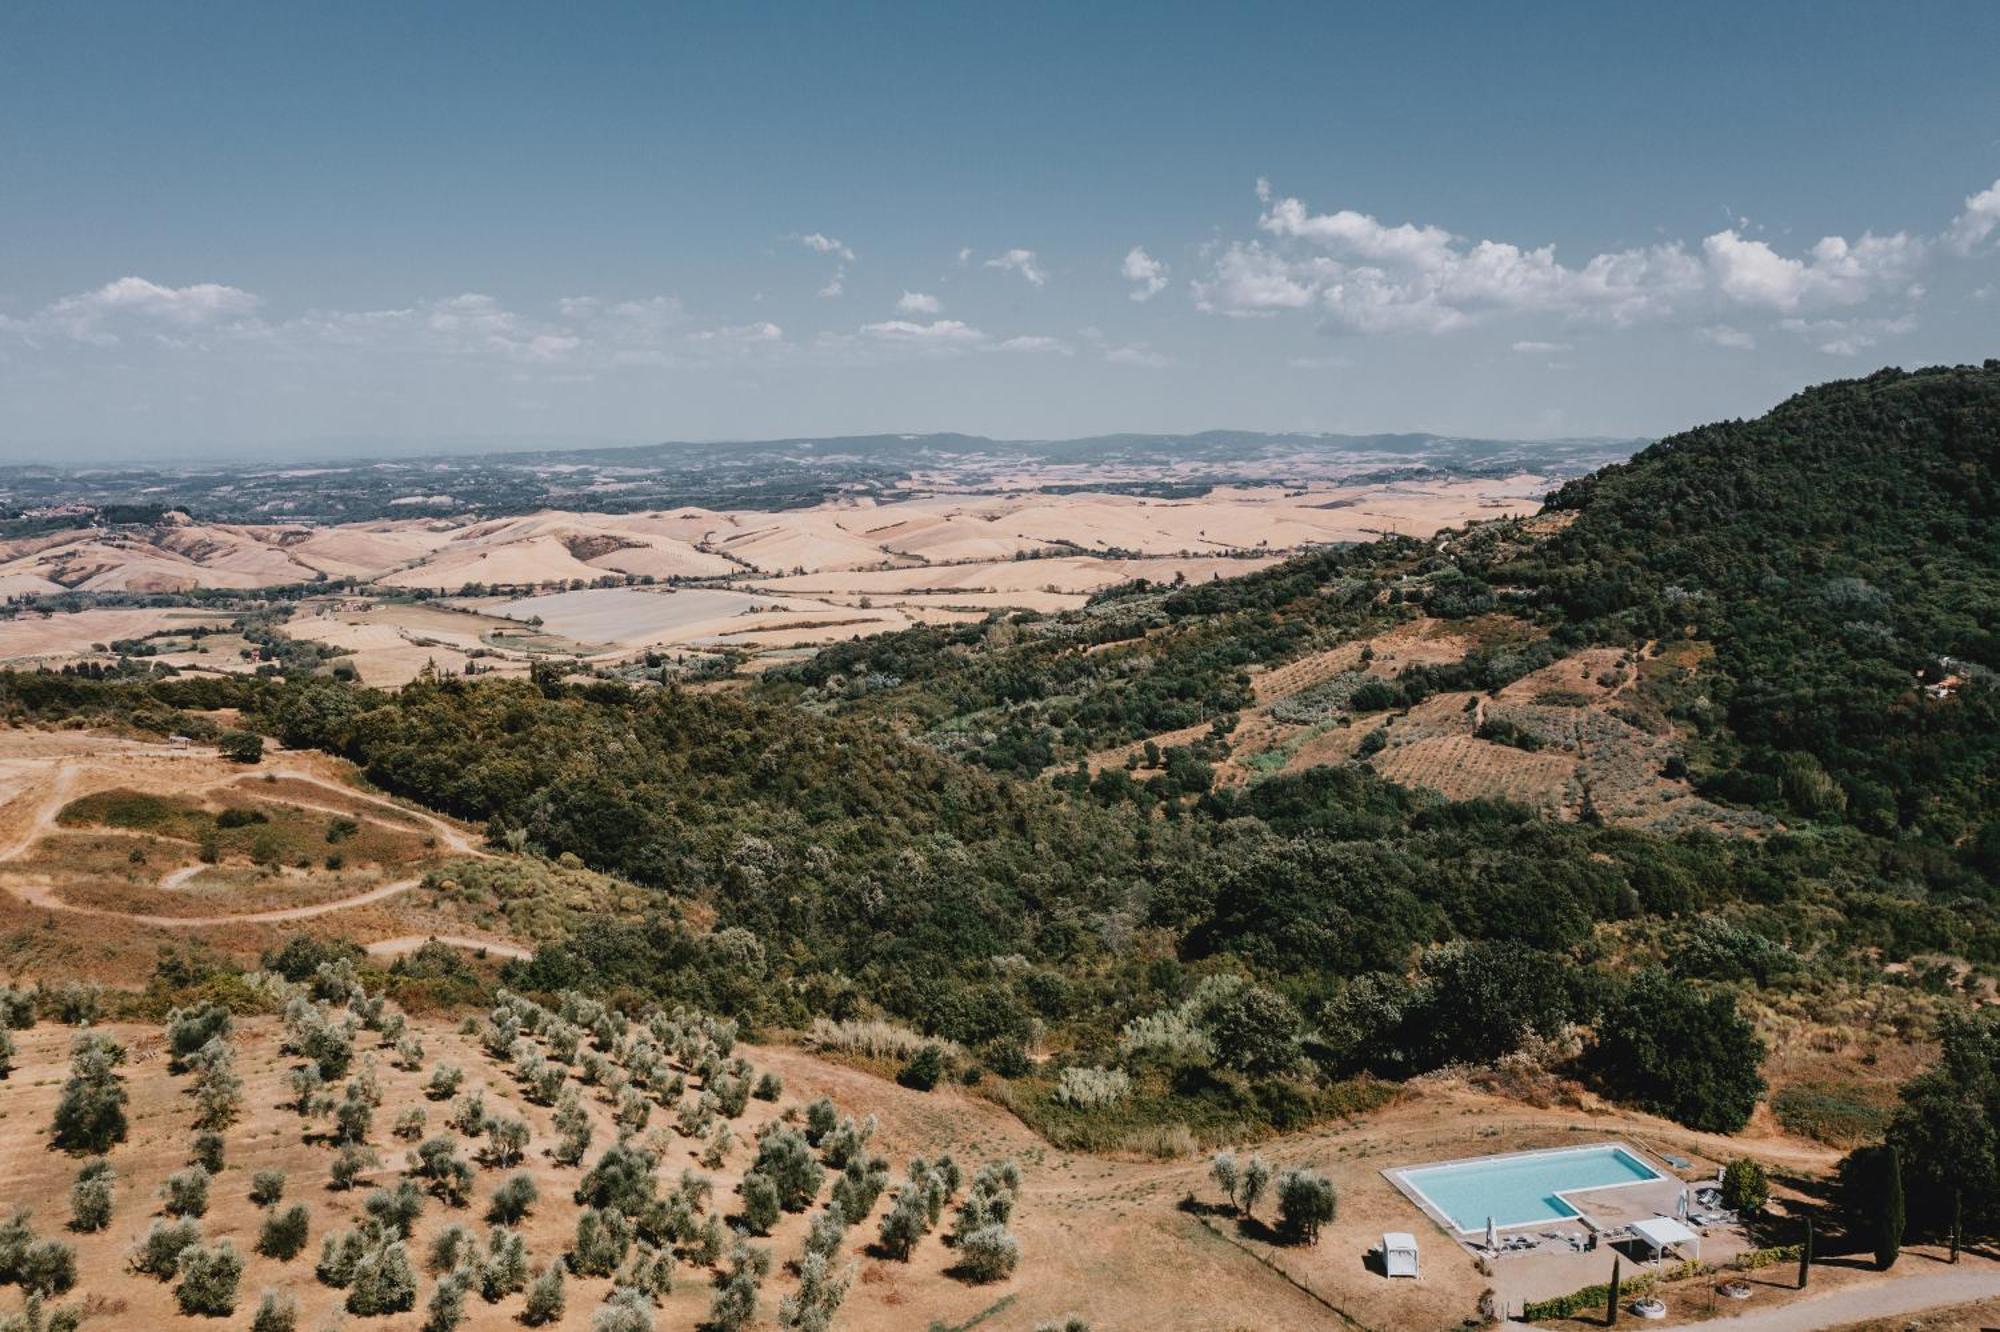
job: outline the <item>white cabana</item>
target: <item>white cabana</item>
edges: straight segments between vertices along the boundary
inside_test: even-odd
[[[1696,1232],[1673,1218],[1660,1216],[1631,1222],[1630,1230],[1652,1249],[1655,1262],[1659,1259],[1666,1249],[1691,1244],[1694,1258],[1698,1260],[1700,1255],[1700,1237]]]
[[[1387,1232],[1382,1236],[1382,1250],[1385,1275],[1392,1277],[1406,1277],[1415,1278],[1419,1275],[1418,1266],[1418,1246],[1414,1235],[1402,1232]]]

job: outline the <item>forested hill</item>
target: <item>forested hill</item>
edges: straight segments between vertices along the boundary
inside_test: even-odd
[[[1850,824],[1880,835],[1917,835],[1963,848],[1986,836],[1989,864],[2000,866],[1994,775],[2000,766],[1992,670],[2000,665],[2000,542],[1994,462],[2000,450],[2000,361],[1978,366],[1880,374],[1805,391],[1760,419],[1699,427],[1558,491],[1538,519],[1483,524],[1429,543],[1397,540],[1310,555],[1251,576],[1197,587],[1116,589],[1083,612],[1050,620],[1018,615],[1006,626],[916,630],[827,649],[806,666],[772,675],[769,688],[798,688],[808,706],[880,714],[986,766],[1024,773],[1240,710],[1252,703],[1251,671],[1297,660],[1415,613],[1460,624],[1476,645],[1461,662],[1408,667],[1384,702],[1408,707],[1443,689],[1495,689],[1587,644],[1696,643],[1713,652],[1694,679],[1649,681],[1642,691],[1678,731],[1692,775],[1705,795],[1793,820]]]
[[[1689,635],[1715,644],[1717,670],[1707,689],[1736,745],[1719,760],[1737,774],[1721,788],[1743,801],[1774,800],[1784,782],[1818,788],[1815,816],[1846,818],[1874,832],[1917,828],[1954,841],[1995,819],[2000,755],[1993,674],[2000,655],[2000,360],[1983,366],[1879,374],[1804,391],[1758,420],[1712,425],[1673,437],[1552,495],[1547,508],[1576,520],[1519,557],[1497,560],[1481,574],[1534,588],[1540,612],[1609,642]],[[1957,678],[1950,700],[1929,698],[1918,685]],[[1803,754],[1825,769],[1831,785],[1803,767]]]

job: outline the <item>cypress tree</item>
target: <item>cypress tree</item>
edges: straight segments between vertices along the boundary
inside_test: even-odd
[[[1798,1288],[1802,1290],[1806,1288],[1813,1258],[1814,1242],[1814,1227],[1811,1219],[1807,1217],[1801,1251],[1798,1278]]]
[[[1887,1270],[1897,1261],[1906,1225],[1905,1199],[1898,1148],[1892,1144],[1881,1149],[1878,1167],[1878,1199],[1876,1211],[1875,1255],[1879,1270]]]
[[[1619,1300],[1622,1272],[1622,1259],[1614,1255],[1614,1267],[1608,1289],[1606,1316],[1606,1326],[1616,1326],[1619,1314]]]

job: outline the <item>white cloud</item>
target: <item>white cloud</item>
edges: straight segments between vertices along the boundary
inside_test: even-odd
[[[1792,318],[1781,321],[1780,328],[1811,340],[1822,354],[1843,357],[1857,357],[1883,340],[1907,334],[1918,326],[1913,314],[1894,318],[1810,319]]]
[[[1716,346],[1736,350],[1754,350],[1757,344],[1754,335],[1744,330],[1725,324],[1717,324],[1696,328],[1695,336]]]
[[[844,262],[852,263],[856,257],[854,251],[840,240],[818,232],[800,234],[797,238],[805,247],[817,253],[834,255]]]
[[[1572,343],[1535,340],[1520,340],[1512,343],[1511,348],[1514,352],[1528,354],[1558,353],[1572,350]]]
[[[769,321],[759,321],[753,323],[701,331],[692,335],[695,340],[743,343],[768,343],[780,341],[783,337],[783,327]]]
[[[1141,246],[1134,246],[1128,251],[1121,265],[1121,273],[1125,279],[1138,285],[1130,294],[1130,299],[1136,302],[1147,301],[1166,287],[1168,267],[1164,262],[1154,259]]]
[[[108,346],[117,344],[123,335],[145,331],[169,337],[197,330],[246,325],[258,308],[260,298],[240,288],[216,283],[199,283],[181,287],[166,286],[135,276],[126,276],[91,291],[58,299],[28,319],[10,322],[32,336],[37,332],[58,334],[82,342]]]
[[[817,291],[817,296],[830,299],[841,297],[844,293],[844,272],[837,272],[830,280]]]
[[[884,341],[933,345],[967,345],[984,341],[986,334],[958,320],[936,320],[926,323],[903,320],[892,320],[863,325],[860,331],[867,336]]]
[[[1705,238],[1704,251],[1718,290],[1737,303],[1788,312],[1807,306],[1848,306],[1907,285],[1924,258],[1925,242],[1901,232],[1886,237],[1866,233],[1855,243],[1833,235],[1819,240],[1805,260],[1785,258],[1761,241],[1744,239],[1733,228]]]
[[[1146,368],[1162,368],[1171,363],[1169,358],[1142,345],[1135,344],[1111,348],[1105,352],[1104,359],[1107,363]]]
[[[1706,237],[1696,251],[1676,241],[1599,253],[1573,266],[1558,261],[1554,246],[1524,247],[1503,241],[1460,237],[1443,226],[1410,222],[1390,224],[1352,208],[1317,214],[1299,199],[1278,196],[1260,179],[1258,229],[1267,239],[1233,241],[1214,250],[1208,272],[1193,284],[1198,309],[1238,317],[1269,317],[1286,310],[1315,311],[1332,327],[1367,333],[1447,332],[1498,317],[1529,315],[1621,325],[1745,308],[1795,314],[1855,307],[1879,299],[1921,300],[1918,278],[1935,245],[1907,232],[1823,238],[1802,255],[1787,255],[1735,227]],[[1970,199],[1952,234],[1968,247],[2000,224],[2000,183],[1994,190]]]
[[[897,302],[898,311],[907,314],[936,315],[942,311],[943,306],[939,298],[932,294],[905,290]]]
[[[1058,338],[1040,335],[1020,335],[1003,340],[995,345],[995,350],[1004,352],[1045,353],[1072,355],[1072,350],[1067,343]]]
[[[1041,287],[1046,284],[1048,275],[1039,263],[1033,249],[1013,248],[984,262],[984,268],[1016,272],[1033,286]]]
[[[1992,186],[1966,199],[1963,210],[1953,221],[1946,234],[1946,244],[1954,253],[1968,256],[2000,226],[2000,180],[1996,180]]]

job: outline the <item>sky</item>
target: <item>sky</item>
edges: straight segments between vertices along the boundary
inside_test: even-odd
[[[1805,385],[1900,366],[2000,357],[2000,4],[1121,5],[903,5],[128,4],[14,2],[0,8],[0,462],[168,461],[938,430],[1023,438],[1214,429],[1634,437],[1761,411]]]

